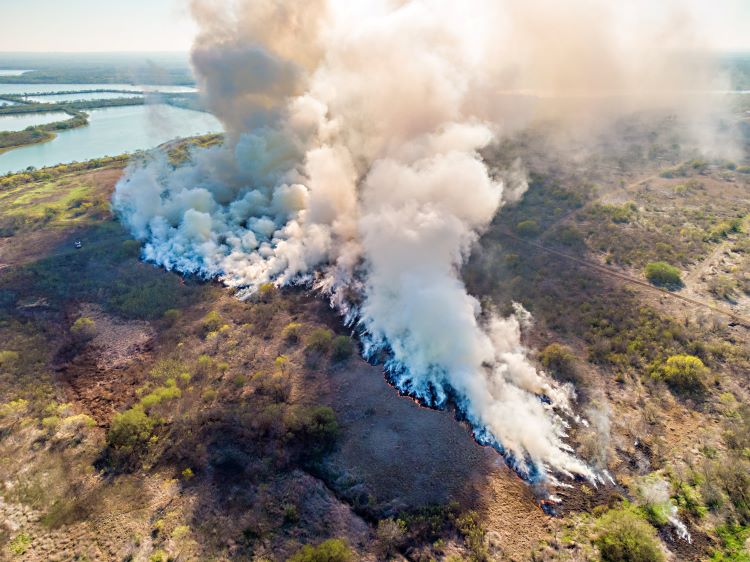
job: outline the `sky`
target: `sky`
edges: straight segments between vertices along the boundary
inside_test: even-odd
[[[196,29],[190,16],[187,0],[0,0],[0,52],[43,52],[168,51],[189,51]]]
[[[187,0],[0,0],[0,21],[2,25],[0,36],[0,52],[66,52],[139,51],[189,51],[196,30],[189,13]],[[702,28],[711,38],[712,47],[721,50],[750,50],[750,0],[683,0],[684,4],[693,7]]]

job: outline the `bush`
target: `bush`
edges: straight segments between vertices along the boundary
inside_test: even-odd
[[[30,535],[26,533],[21,533],[15,537],[9,544],[9,549],[11,553],[17,556],[20,556],[26,553],[32,542]]]
[[[17,362],[20,356],[18,352],[9,350],[2,350],[0,353],[0,366],[8,366],[13,364]]]
[[[299,341],[301,333],[302,328],[302,324],[297,322],[291,322],[285,326],[282,333],[282,337],[288,342],[295,343]]]
[[[96,336],[96,328],[93,320],[87,317],[79,317],[73,324],[70,331],[75,340],[82,343],[89,341]]]
[[[600,551],[603,562],[662,562],[664,558],[654,529],[631,509],[627,508],[611,510],[598,520],[601,531],[595,542]]]
[[[268,303],[275,297],[277,293],[277,289],[273,283],[264,283],[259,287],[257,296],[260,302]]]
[[[325,328],[315,328],[308,337],[306,348],[310,351],[314,351],[320,353],[326,353],[331,347],[333,339],[333,335],[331,331]]]
[[[653,284],[659,286],[674,287],[678,287],[682,286],[682,282],[679,269],[664,262],[652,262],[647,264],[644,271],[646,278]]]
[[[304,546],[287,560],[289,562],[349,562],[354,560],[354,555],[344,540],[340,539],[329,539],[313,547],[309,545]]]
[[[552,343],[543,350],[540,355],[540,360],[543,366],[551,372],[555,377],[564,381],[572,381],[576,380],[576,362],[575,357],[568,347],[558,343]]]
[[[310,454],[314,456],[329,450],[334,445],[339,433],[339,426],[334,412],[330,407],[324,406],[305,407],[301,406],[294,406],[287,411],[284,420],[289,432],[294,435]]]
[[[350,337],[341,335],[333,339],[332,348],[332,357],[337,361],[342,361],[348,359],[353,354],[354,346]]]
[[[376,533],[380,554],[386,559],[391,557],[403,545],[407,529],[406,524],[403,520],[385,519],[378,522]]]
[[[175,385],[167,385],[169,386],[159,387],[155,389],[150,393],[144,397],[142,399],[140,403],[144,409],[148,410],[158,405],[165,400],[169,400],[181,397],[181,390]]]
[[[531,237],[537,235],[539,232],[539,227],[538,223],[534,220],[525,220],[516,224],[515,230],[520,236],[527,237]]]
[[[128,453],[149,440],[156,423],[153,419],[148,416],[142,405],[137,405],[132,408],[123,412],[119,413],[114,416],[109,430],[107,436],[107,442],[109,446],[122,452]]]
[[[162,317],[165,322],[168,326],[173,326],[179,319],[181,315],[181,311],[177,309],[172,308],[165,311]]]
[[[131,258],[138,258],[140,255],[141,247],[141,243],[137,240],[131,240],[133,239],[123,241],[121,246],[124,256]]]
[[[204,316],[201,321],[201,330],[204,336],[208,333],[217,331],[224,323],[223,319],[217,311],[211,311]]]
[[[709,370],[698,357],[684,354],[670,356],[665,363],[658,368],[655,373],[655,377],[666,382],[672,389],[682,393],[693,392],[703,392],[705,389],[705,380],[709,374]]]
[[[479,515],[474,511],[469,511],[456,519],[456,526],[459,532],[463,537],[467,547],[473,554],[472,560],[479,562],[483,562],[489,560],[489,555],[485,541],[485,531],[480,522]]]

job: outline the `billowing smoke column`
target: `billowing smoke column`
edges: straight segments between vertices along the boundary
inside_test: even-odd
[[[556,2],[532,1],[522,12],[517,2],[417,0],[330,1],[318,0],[250,0],[243,2],[194,2],[193,10],[202,30],[192,56],[209,107],[226,124],[226,145],[194,152],[192,161],[174,169],[162,155],[130,168],[115,192],[114,206],[136,237],[144,242],[143,257],[169,269],[216,278],[248,295],[261,283],[308,283],[327,293],[335,305],[361,328],[366,354],[387,350],[389,375],[398,388],[438,408],[452,399],[474,427],[477,438],[501,449],[521,473],[542,478],[556,472],[595,477],[566,445],[563,416],[570,414],[567,395],[532,366],[520,341],[520,329],[530,319],[520,306],[510,319],[481,311],[478,301],[468,293],[458,273],[473,244],[505,201],[520,198],[526,185],[518,168],[498,178],[490,174],[479,152],[496,138],[505,118],[516,117],[512,104],[494,105],[499,93],[526,83],[544,90],[559,88],[564,65],[581,64],[566,89],[630,91],[646,78],[628,65],[634,50],[603,43],[602,35],[619,16],[606,8],[607,2],[577,1],[555,9]],[[523,33],[534,10],[555,21],[550,35],[541,32],[538,39],[551,44],[549,53]],[[582,25],[581,14],[596,15],[596,26]],[[601,44],[591,46],[575,34],[576,28]],[[552,53],[559,64],[532,65]],[[660,77],[666,74],[650,66],[643,72]],[[606,83],[598,81],[597,69],[606,68]]]

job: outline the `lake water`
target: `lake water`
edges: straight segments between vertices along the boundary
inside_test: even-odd
[[[165,105],[143,105],[89,110],[89,126],[60,132],[56,138],[50,142],[22,147],[0,154],[0,174],[23,170],[30,166],[38,168],[76,161],[82,161],[105,156],[113,156],[127,152],[152,148],[172,139],[222,131],[220,122],[211,114]]]
[[[0,107],[13,105],[17,105],[17,102],[1,99],[0,100]]]
[[[0,69],[0,76],[19,76],[25,73],[25,72],[29,72],[31,70],[16,70],[4,69]]]
[[[167,93],[178,93],[197,92],[196,88],[185,86],[144,86],[129,84],[62,84],[58,83],[54,84],[6,84],[0,83],[0,94],[22,95],[25,94],[59,92],[61,91],[72,92],[86,90],[123,90],[140,92],[141,91],[155,91]]]
[[[59,112],[30,113],[15,115],[0,115],[0,131],[20,131],[30,126],[34,126],[64,120],[71,118],[67,113],[58,111]]]
[[[134,97],[142,97],[142,95],[138,93],[97,92],[96,93],[90,93],[58,94],[54,94],[39,96],[29,96],[25,99],[32,101],[43,103],[49,103],[85,100],[113,99],[117,98]]]

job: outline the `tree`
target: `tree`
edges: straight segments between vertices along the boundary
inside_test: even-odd
[[[670,265],[665,262],[650,262],[645,268],[644,272],[647,279],[653,284],[659,286],[672,287],[676,288],[682,286],[682,281],[680,275],[680,271],[675,267]]]

